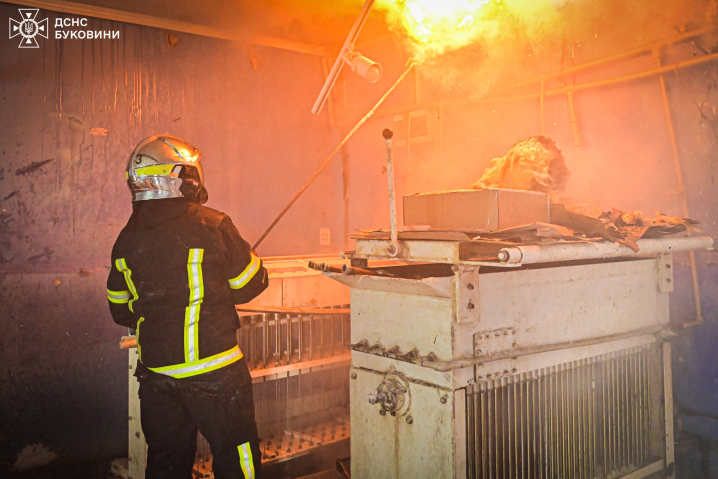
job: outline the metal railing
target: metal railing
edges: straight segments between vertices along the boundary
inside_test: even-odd
[[[348,381],[350,330],[349,304],[319,308],[295,308],[245,307],[244,315],[240,316],[240,327],[237,332],[237,340],[254,380],[254,394],[255,416],[261,441],[260,446],[263,462],[283,461],[324,445],[347,439],[349,435],[349,385]],[[211,478],[211,450],[205,438],[198,433],[197,460],[195,464],[195,476]],[[246,314],[249,308],[256,314]]]
[[[346,355],[350,341],[350,317],[345,311],[349,306],[340,306],[315,309],[313,313],[301,313],[267,312],[240,317],[241,326],[238,330],[238,342],[250,369],[254,371],[262,369],[269,374],[273,368]],[[332,312],[333,308],[341,311],[336,313]]]

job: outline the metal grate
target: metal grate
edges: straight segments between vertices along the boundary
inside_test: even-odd
[[[236,338],[251,372],[260,374],[254,385],[255,416],[261,440],[262,462],[282,461],[349,437],[349,401],[348,346],[350,342],[350,315],[333,309],[349,309],[349,304],[318,308],[328,312],[319,314],[263,312],[241,316]],[[195,475],[211,479],[211,449],[205,438],[198,432],[197,460],[195,464]]]
[[[643,465],[649,459],[650,403],[649,346],[642,346],[521,374],[476,383],[467,390],[467,477],[471,479],[536,478],[546,479],[575,478],[608,478]]]
[[[245,316],[241,318],[241,326],[238,332],[238,341],[250,370],[268,368],[346,354],[350,339],[350,314],[302,314],[264,313]],[[334,308],[320,308],[330,310]],[[340,308],[349,306],[337,306]]]

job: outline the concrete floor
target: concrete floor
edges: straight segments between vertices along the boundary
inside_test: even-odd
[[[115,476],[109,474],[111,463],[114,458],[110,458],[94,462],[75,465],[54,469],[35,470],[22,473],[14,474],[7,479],[120,479]]]
[[[683,433],[676,436],[676,479],[718,479],[718,445],[695,436]],[[99,461],[50,470],[40,470],[14,474],[7,479],[120,479],[109,474],[112,458]],[[338,479],[343,477],[332,469],[327,471],[307,476],[294,476],[288,469],[268,471],[268,479],[288,479],[292,477],[301,477],[301,479]],[[313,466],[319,466],[315,462]],[[321,464],[328,469],[327,465]]]

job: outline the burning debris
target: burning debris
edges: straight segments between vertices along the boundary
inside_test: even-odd
[[[471,189],[496,188],[502,188],[545,192],[554,199],[555,194],[564,191],[571,173],[566,166],[564,158],[556,146],[554,141],[544,136],[537,136],[519,142],[512,147],[505,156],[490,160],[490,167],[486,169],[480,179],[471,185]]]
[[[639,251],[636,241],[641,238],[657,238],[687,231],[700,222],[694,219],[671,217],[659,214],[653,219],[646,218],[640,211],[629,213],[613,208],[610,212],[604,212],[598,218],[604,225],[609,234],[614,241],[625,245],[637,252]]]
[[[539,234],[539,228],[522,227],[522,238],[515,237],[517,230],[513,228],[501,232],[489,233],[489,237],[505,240],[504,233],[509,232],[517,242],[531,243],[531,236],[541,237],[540,242],[550,238],[566,241],[584,240],[595,241],[606,240],[622,244],[638,252],[637,240],[643,238],[657,238],[690,230],[699,221],[687,218],[670,217],[657,213],[655,219],[648,218],[638,211],[630,213],[615,209],[605,212],[585,205],[563,204],[573,200],[559,197],[559,193],[564,191],[570,175],[563,156],[553,140],[543,135],[518,142],[503,157],[492,159],[489,166],[478,181],[470,186],[474,189],[498,188],[546,192],[552,200],[550,215],[552,224],[562,226],[562,230],[552,230],[548,233]],[[481,238],[488,239],[485,233]]]

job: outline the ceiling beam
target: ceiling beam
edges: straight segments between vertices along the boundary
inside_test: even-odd
[[[321,56],[326,54],[325,48],[321,46],[262,35],[247,35],[223,29],[176,20],[160,18],[148,15],[61,0],[2,0],[3,2],[69,14],[91,17],[139,25],[209,37],[229,40],[287,50],[302,53]]]

